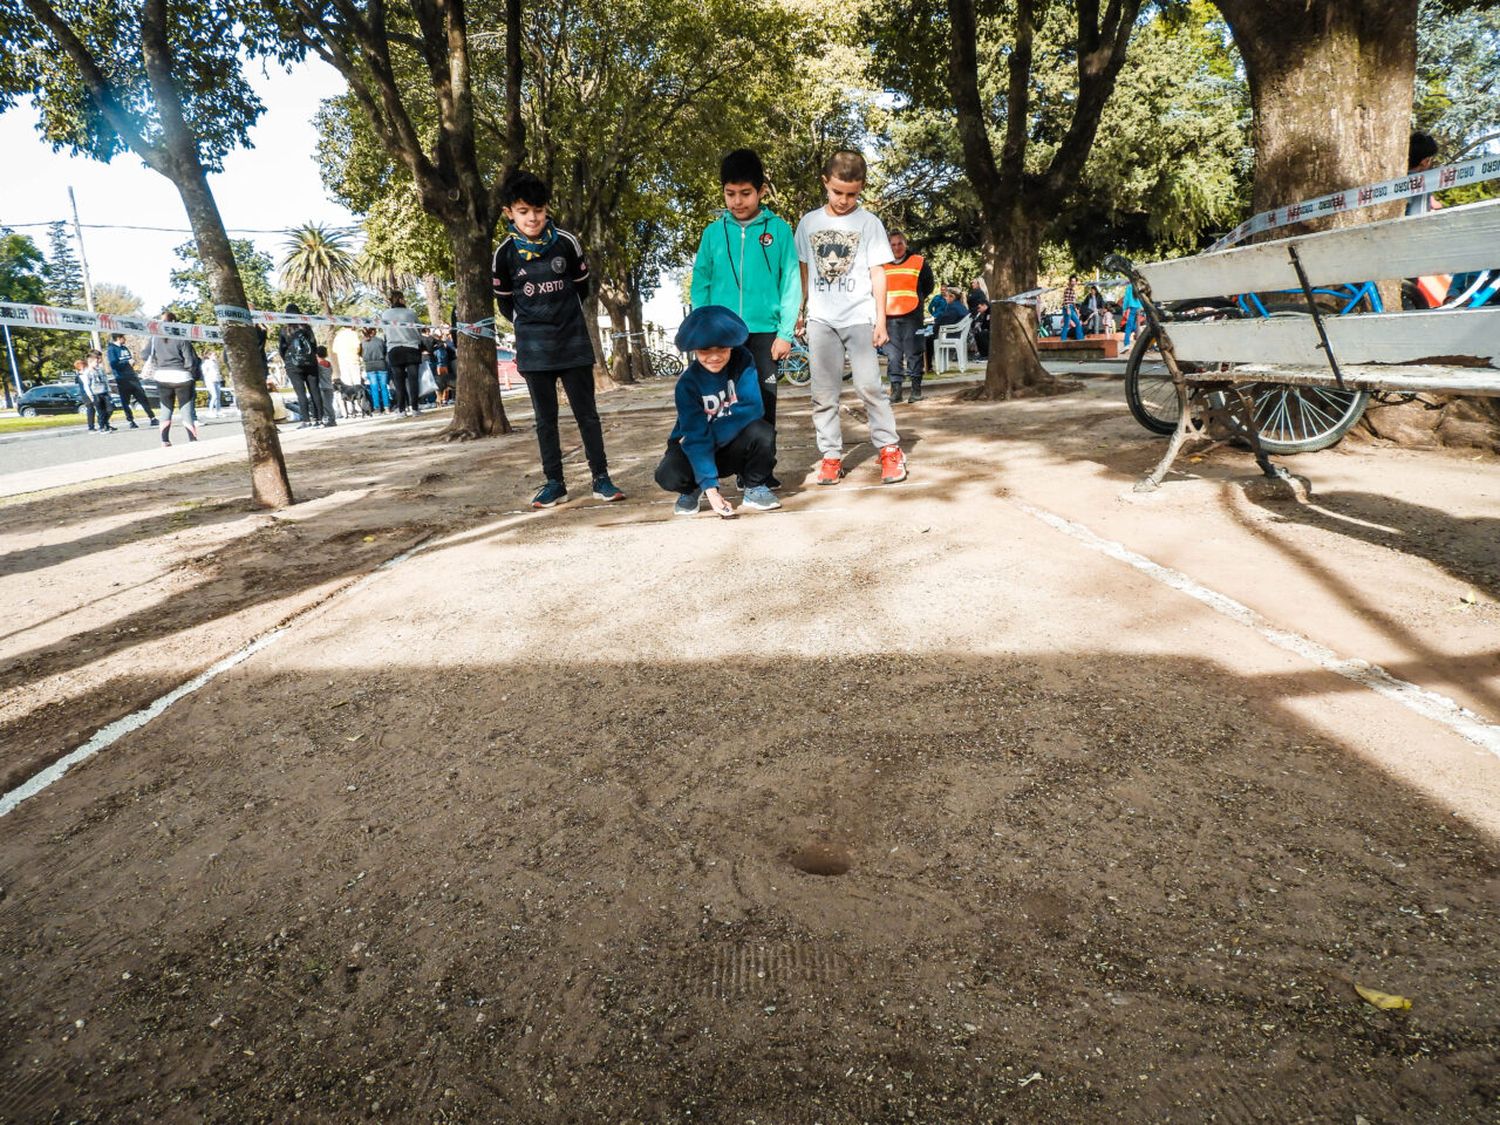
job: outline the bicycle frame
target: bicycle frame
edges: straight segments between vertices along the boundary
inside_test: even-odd
[[[1355,285],[1351,284],[1314,288],[1314,294],[1332,297],[1339,303],[1335,316],[1351,315],[1363,301],[1369,300],[1369,311],[1379,313],[1384,311],[1378,288],[1372,280]],[[1240,294],[1236,299],[1237,306],[1248,315],[1267,317],[1271,315],[1262,301],[1259,293]],[[1279,291],[1266,295],[1285,296],[1305,299],[1301,290],[1292,289]]]

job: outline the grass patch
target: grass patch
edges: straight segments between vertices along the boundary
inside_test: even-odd
[[[0,435],[13,433],[48,429],[60,427],[85,425],[86,418],[81,414],[60,414],[25,418],[17,416],[0,416]]]

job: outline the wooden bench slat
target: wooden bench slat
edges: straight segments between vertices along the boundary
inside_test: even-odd
[[[1324,318],[1324,322],[1334,354],[1341,365],[1441,362],[1444,357],[1477,357],[1500,369],[1500,307],[1474,310],[1419,312]],[[1165,325],[1179,360],[1292,365],[1326,371],[1328,365],[1310,316],[1280,316],[1235,320],[1171,323]]]
[[[1289,257],[1288,246],[1295,243],[1311,284],[1318,286],[1500,268],[1500,199],[1476,204],[1265,243],[1139,267],[1157,302],[1299,288],[1299,282]]]
[[[1493,369],[1435,365],[1406,366],[1358,365],[1347,367],[1341,366],[1345,388],[1364,391],[1387,390],[1396,392],[1458,394],[1500,398],[1500,373]],[[1236,365],[1228,372],[1198,372],[1184,373],[1188,381],[1251,383],[1269,382],[1306,386],[1334,386],[1331,370],[1325,368],[1315,372],[1307,369],[1263,364]]]

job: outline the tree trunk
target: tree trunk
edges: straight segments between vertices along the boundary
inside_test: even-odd
[[[1417,0],[1250,0],[1215,0],[1229,24],[1246,65],[1252,104],[1255,157],[1253,208],[1256,213],[1335,191],[1397,176],[1405,172],[1415,76]],[[1343,223],[1361,223],[1382,215],[1366,212],[1343,216]]]
[[[267,388],[268,373],[258,331],[249,323],[248,302],[233,250],[198,153],[198,142],[186,122],[172,67],[172,58],[166,30],[166,0],[148,0],[141,12],[141,47],[149,84],[157,106],[162,136],[161,146],[148,154],[142,146],[136,149],[176,186],[188,217],[221,323],[225,323],[225,351],[232,385],[240,410],[251,472],[252,500],[259,506],[276,509],[291,505],[294,501]]]
[[[1050,387],[1053,381],[1041,362],[1037,346],[1037,320],[1035,306],[1005,301],[1000,298],[1028,291],[1036,286],[1041,236],[1039,222],[1031,216],[1045,211],[1019,202],[1000,223],[986,226],[984,253],[987,280],[992,294],[990,344],[984,386],[971,396],[978,399],[1003,400],[1021,396],[1033,388]]]
[[[638,379],[648,377],[651,373],[647,355],[648,339],[640,287],[636,281],[632,279],[629,295],[628,320],[631,337],[629,341],[632,367]]]
[[[616,386],[604,361],[604,351],[601,331],[599,325],[600,300],[599,286],[591,286],[588,296],[583,302],[586,325],[595,354],[595,383],[597,391],[614,390]]]
[[[442,309],[441,290],[439,278],[433,274],[424,274],[421,279],[421,285],[430,323],[436,326],[445,322]],[[486,262],[486,270],[490,269],[490,264]]]
[[[617,384],[628,384],[634,382],[628,320],[629,302],[627,297],[618,289],[613,286],[600,286],[600,301],[611,322],[610,375]]]
[[[500,395],[495,347],[492,339],[459,333],[455,340],[457,351],[457,377],[454,415],[444,435],[448,440],[464,440],[513,432]],[[490,234],[480,223],[448,228],[454,256],[459,321],[472,323],[494,317],[494,301],[491,280],[491,257]]]

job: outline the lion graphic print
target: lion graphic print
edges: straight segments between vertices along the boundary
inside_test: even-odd
[[[811,242],[817,275],[820,282],[833,282],[846,276],[850,271],[851,265],[859,258],[860,240],[859,232],[830,229],[826,229],[811,233]]]

